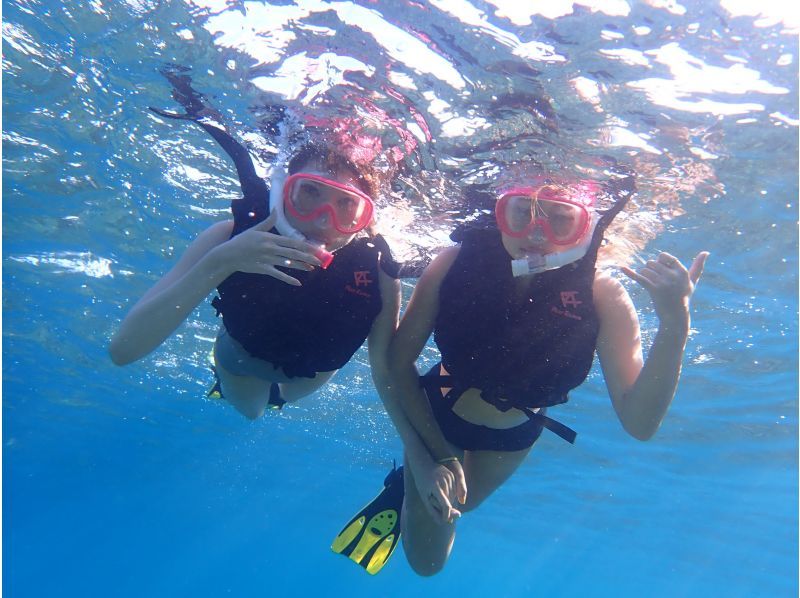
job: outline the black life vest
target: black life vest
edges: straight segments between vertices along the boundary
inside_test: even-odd
[[[221,315],[227,331],[254,357],[262,359],[279,367],[290,377],[313,377],[317,372],[336,370],[345,365],[366,339],[382,306],[379,283],[379,261],[388,251],[383,240],[359,238],[337,251],[334,260],[326,270],[318,269],[309,272],[296,270],[287,271],[303,284],[299,288],[265,275],[236,272],[223,281],[218,288],[219,295],[212,303]],[[237,203],[244,200],[234,200],[234,215],[244,212]],[[240,228],[235,218],[234,234],[249,227]]]
[[[600,219],[585,257],[571,264],[533,276],[529,286],[520,291],[511,271],[511,258],[502,243],[501,233],[496,227],[464,229],[454,232],[453,240],[461,242],[459,254],[442,282],[434,338],[442,357],[442,364],[452,377],[454,387],[480,389],[482,398],[504,412],[512,407],[523,409],[556,405],[568,401],[568,392],[585,381],[591,368],[600,324],[592,300],[597,252],[606,227],[627,201],[627,195]]]

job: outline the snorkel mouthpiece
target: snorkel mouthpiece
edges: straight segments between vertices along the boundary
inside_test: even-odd
[[[533,275],[565,266],[579,260],[584,257],[590,245],[599,219],[596,213],[593,213],[591,223],[580,244],[567,250],[545,254],[537,253],[531,253],[522,258],[511,261],[512,277]]]
[[[322,246],[315,246],[314,255],[316,257],[320,260],[322,269],[327,269],[330,265],[334,258],[334,254],[328,251]]]
[[[586,247],[579,246],[567,251],[547,254],[530,254],[523,258],[511,261],[512,275],[516,277],[538,274],[545,271],[556,269],[576,261],[585,255],[586,251]]]

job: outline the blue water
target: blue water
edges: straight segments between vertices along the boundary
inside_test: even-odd
[[[700,2],[629,4],[624,2],[542,3],[552,14],[537,14],[524,3],[461,1],[264,3],[16,0],[3,2],[3,590],[6,596],[395,596],[426,592],[465,596],[797,596],[798,587],[798,329],[797,324],[798,10],[771,18],[769,3]],[[146,106],[177,109],[159,69],[169,62],[190,67],[195,85],[242,135],[258,131],[254,106],[278,102],[315,115],[359,115],[351,95],[370,99],[416,141],[398,185],[378,203],[389,235],[402,254],[435,250],[464,208],[458,186],[487,180],[527,158],[573,172],[596,173],[596,158],[608,155],[636,172],[640,194],[611,239],[629,264],[664,249],[688,261],[702,248],[712,253],[693,303],[692,329],[679,394],[659,434],[646,444],[627,437],[613,413],[598,369],[559,411],[559,418],[580,432],[574,448],[546,434],[512,481],[459,523],[455,551],[444,572],[429,580],[415,576],[400,551],[375,579],[328,549],[342,523],[373,494],[401,447],[372,387],[363,351],[318,395],[254,423],[203,396],[211,378],[206,365],[216,322],[206,304],[155,354],[123,370],[110,364],[106,344],[127,308],[162,274],[198,232],[223,216],[239,189],[226,156],[197,128],[153,118]],[[652,339],[657,323],[645,292],[627,284],[641,315],[645,341]],[[552,115],[529,110],[532,96],[551,98]],[[383,127],[387,147],[398,140],[398,128]]]

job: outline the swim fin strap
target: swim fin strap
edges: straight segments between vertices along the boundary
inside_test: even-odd
[[[346,556],[361,566],[372,575],[378,573],[387,562],[399,542],[401,529],[400,524],[402,506],[404,495],[403,467],[392,469],[385,479],[383,490],[347,523],[334,540],[331,547],[334,552]]]
[[[221,384],[214,365],[209,365],[214,375],[214,381],[212,386],[207,393],[206,397],[211,399],[220,400],[224,398],[222,391]]]

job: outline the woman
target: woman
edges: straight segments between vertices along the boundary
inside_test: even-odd
[[[256,174],[248,151],[221,128],[199,119],[202,107],[186,81],[174,77],[175,96],[190,112],[183,116],[152,109],[163,116],[193,120],[211,134],[234,160],[244,196],[232,202],[233,219],[212,225],[193,241],[178,262],[130,310],[110,344],[111,359],[120,366],[139,359],[156,349],[215,287],[220,295],[212,303],[224,319],[213,349],[220,394],[249,419],[259,418],[268,406],[278,407],[316,391],[352,356],[368,337],[373,377],[384,376],[388,342],[395,329],[399,307],[398,268],[381,236],[356,236],[371,226],[377,188],[371,170],[322,145],[306,144],[285,165],[277,164],[269,188]]]
[[[560,182],[540,178],[500,193],[495,210],[497,228],[463,230],[453,238],[461,244],[443,251],[430,265],[419,280],[389,350],[392,390],[419,436],[406,435],[405,499],[402,516],[405,552],[413,569],[421,575],[433,575],[445,565],[455,537],[454,519],[481,504],[516,471],[545,427],[572,442],[576,434],[544,413],[548,408],[567,401],[567,393],[586,380],[596,349],[613,406],[625,430],[640,441],[652,437],[664,418],[675,393],[690,322],[689,301],[708,254],[700,253],[689,270],[670,254],[662,253],[638,272],[622,267],[622,271],[649,291],[659,320],[659,329],[647,358],[643,360],[638,318],[630,298],[620,282],[594,269],[605,228],[624,205],[626,197],[602,215],[593,208],[598,186],[587,182]],[[432,332],[442,361],[420,379],[414,364]]]

